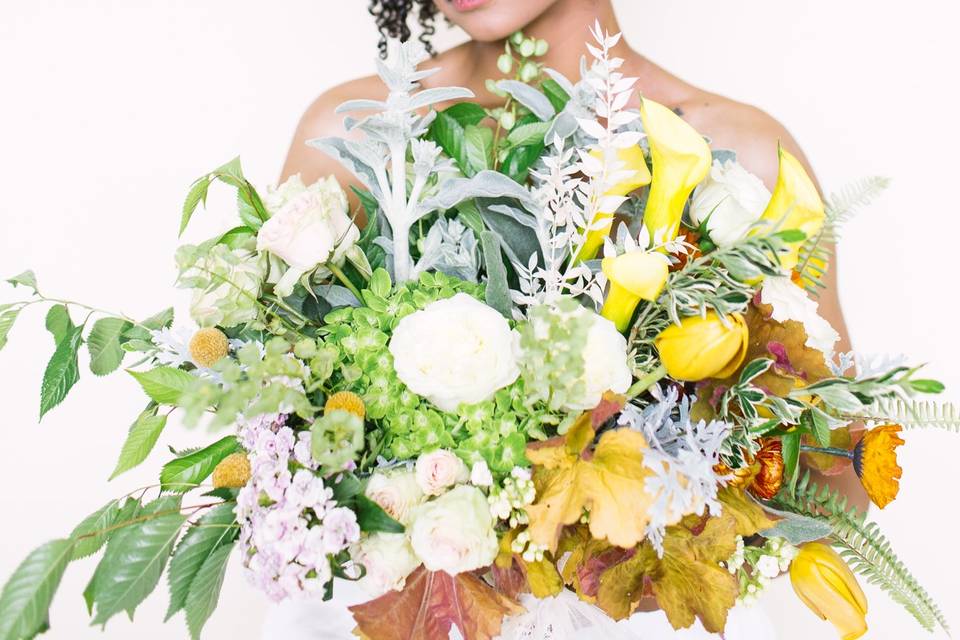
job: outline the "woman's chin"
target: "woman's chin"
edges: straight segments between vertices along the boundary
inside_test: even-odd
[[[531,23],[553,5],[558,0],[524,0],[520,3],[513,0],[436,0],[436,4],[441,13],[452,23],[464,30],[474,41],[491,42],[502,40]]]

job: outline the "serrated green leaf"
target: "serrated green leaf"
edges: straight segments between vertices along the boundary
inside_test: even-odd
[[[143,521],[119,530],[109,541],[103,558],[97,568],[96,587],[93,594],[96,611],[93,624],[105,625],[110,618],[124,610],[131,614],[156,587],[186,517],[180,513],[180,498],[166,496],[146,505],[140,517],[146,517]]]
[[[2,350],[6,345],[8,341],[8,336],[22,308],[23,307],[16,307],[12,308],[8,308],[0,313],[0,350]]]
[[[72,556],[73,542],[68,539],[50,541],[31,552],[12,574],[0,593],[0,640],[19,640],[23,638],[32,638],[48,627],[48,611],[53,598]]]
[[[148,456],[154,447],[167,422],[167,415],[155,415],[156,408],[143,411],[128,431],[128,435],[123,445],[115,468],[111,475],[110,480],[142,463]]]
[[[220,595],[230,554],[234,547],[234,542],[216,548],[204,561],[191,585],[185,606],[186,619],[189,631],[193,640],[199,640],[202,629],[216,608]]]
[[[49,309],[45,318],[45,325],[47,330],[53,335],[55,345],[58,345],[69,332],[75,328],[75,326],[69,314],[67,307],[61,304],[56,304]]]
[[[162,468],[160,477],[162,490],[178,493],[184,492],[201,483],[209,477],[219,462],[229,455],[240,450],[239,442],[235,436],[227,436],[209,446],[176,459],[168,463]]]
[[[197,525],[188,530],[174,552],[167,575],[170,594],[170,603],[165,619],[168,620],[186,606],[191,586],[204,563],[217,549],[234,541],[239,533],[234,510],[235,505],[225,503],[213,508],[201,518]]]
[[[76,327],[69,330],[68,334],[63,337],[59,343],[45,370],[41,388],[40,419],[53,408],[62,402],[71,389],[79,379],[78,350],[82,342],[82,328]]]
[[[151,330],[159,330],[171,326],[174,320],[175,313],[173,307],[169,307],[148,318],[141,323],[142,326]]]
[[[9,283],[15,287],[20,286],[24,286],[32,289],[35,293],[39,293],[36,276],[32,270],[27,270],[5,281]]]
[[[443,111],[444,114],[454,119],[463,126],[476,125],[487,117],[487,112],[483,107],[477,104],[468,102],[461,102],[451,106]]]
[[[120,365],[125,353],[121,346],[124,333],[133,325],[129,322],[119,318],[108,317],[96,320],[87,338],[87,343],[90,354],[90,369],[95,375],[102,376],[114,372]]]
[[[114,529],[107,535],[107,541],[117,531],[121,530],[126,522],[133,524],[140,514],[142,506],[138,500],[132,498],[128,498],[119,509],[113,525]],[[88,614],[92,616],[93,612],[96,593],[101,575],[100,565],[98,564],[91,579],[88,582],[82,594],[87,608]]]
[[[103,532],[114,525],[122,511],[121,503],[117,500],[112,500],[105,505],[85,518],[73,531],[69,537],[75,542],[72,557],[74,561],[91,555],[99,551],[109,538],[109,532]]]
[[[182,216],[178,235],[182,235],[189,223],[196,209],[201,202],[205,203],[206,198],[211,181],[209,176],[204,176],[193,183],[185,199],[182,209]]]
[[[829,447],[831,443],[831,433],[828,416],[818,409],[814,408],[809,411],[808,423],[804,422],[802,416],[801,422],[804,426],[808,426],[811,431],[820,447]]]
[[[144,372],[128,371],[138,381],[146,394],[155,402],[162,405],[175,405],[183,393],[195,380],[194,376],[185,371],[167,366],[163,366]]]
[[[405,531],[405,527],[398,521],[393,518],[376,503],[362,494],[358,494],[356,497],[355,509],[358,523],[362,531],[371,532],[402,533]]]

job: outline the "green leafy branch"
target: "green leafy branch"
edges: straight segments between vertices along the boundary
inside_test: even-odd
[[[960,408],[955,403],[914,400],[906,400],[902,398],[881,398],[856,415],[851,415],[850,419],[869,420],[880,422],[897,423],[906,429],[919,428],[937,428],[960,433]]]
[[[254,232],[260,228],[270,217],[260,197],[253,185],[244,177],[239,156],[213,171],[198,178],[192,185],[183,205],[179,235],[183,234],[197,208],[201,203],[205,204],[210,185],[217,180],[237,189],[238,214],[245,227]]]

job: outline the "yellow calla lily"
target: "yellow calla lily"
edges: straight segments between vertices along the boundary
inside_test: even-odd
[[[854,575],[842,558],[829,546],[819,543],[805,544],[791,564],[790,571],[791,582],[797,595],[814,613],[833,624],[843,640],[854,640],[864,635],[867,630],[865,616],[867,612],[867,600]]]
[[[621,165],[616,172],[631,172],[621,180],[609,188],[604,195],[609,196],[625,196],[636,189],[650,184],[651,176],[643,151],[638,144],[616,150],[616,156]],[[577,256],[576,261],[590,260],[596,256],[605,238],[609,236],[613,221],[614,212],[607,212],[601,211],[596,213],[588,230],[584,244]],[[591,154],[594,158],[601,159],[599,150],[595,150]]]
[[[676,238],[685,205],[694,188],[707,177],[712,164],[712,154],[706,141],[700,134],[669,108],[648,99],[642,99],[641,115],[651,152],[653,168],[652,182],[644,215],[644,222],[652,237],[665,231],[665,240]]]
[[[804,232],[808,238],[815,236],[822,229],[825,218],[824,205],[816,186],[797,158],[780,146],[778,150],[779,156],[779,175],[770,202],[760,219],[770,222],[777,230],[799,230]],[[790,249],[789,253],[781,255],[780,260],[783,267],[791,270],[797,265],[803,241],[788,244]],[[769,228],[765,229],[761,227],[753,231],[754,235],[768,232]]]
[[[660,355],[661,362],[668,375],[677,380],[694,382],[710,378],[724,378],[732,375],[743,362],[747,351],[749,332],[744,318],[738,314],[727,315],[726,325],[715,311],[709,311],[705,317],[698,316],[683,318],[680,325],[673,324],[659,334],[654,343]]]
[[[616,257],[605,258],[601,264],[603,272],[610,281],[610,288],[601,311],[602,316],[612,321],[622,333],[628,328],[635,309],[641,300],[655,301],[666,284],[669,273],[669,266],[665,256],[639,251],[633,251]]]

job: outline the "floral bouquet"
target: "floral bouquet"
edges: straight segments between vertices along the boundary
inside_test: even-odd
[[[141,321],[45,296],[31,271],[8,280],[33,296],[0,306],[0,347],[22,309],[47,302],[46,325],[58,345],[42,377],[41,416],[61,402],[79,377],[78,353],[85,347],[95,376],[125,367],[149,399],[127,434],[112,478],[140,464],[155,447],[172,412],[228,432],[210,445],[174,452],[156,484],[102,505],[70,533],[35,549],[8,580],[0,596],[0,640],[30,639],[49,628],[48,607],[70,561],[104,551],[84,594],[95,625],[137,608],[167,572],[171,617],[182,611],[195,639],[216,607],[230,554],[239,553],[248,578],[270,598],[331,597],[338,582],[359,581],[370,601],[351,607],[358,637],[380,640],[446,639],[454,625],[467,640],[538,636],[626,619],[641,606],[661,608],[677,630],[699,622],[718,633],[736,602],[750,603],[770,580],[788,570],[800,599],[849,639],[865,633],[866,601],[853,572],[886,590],[928,629],[947,626],[942,613],[896,557],[885,537],[839,494],[810,480],[810,468],[827,475],[853,466],[873,502],[884,508],[898,494],[900,433],[916,426],[960,427],[955,407],[914,399],[943,389],[912,367],[833,354],[837,333],[817,313],[815,297],[839,223],[883,188],[883,180],[867,180],[824,203],[797,159],[781,148],[779,178],[772,195],[725,150],[715,150],[673,111],[645,98],[639,111],[625,109],[634,86],[609,52],[619,39],[596,28],[577,83],[536,62],[548,44],[516,34],[498,64],[509,77],[488,83],[505,101],[499,109],[482,109],[464,88],[417,89],[426,56],[417,43],[395,44],[378,70],[390,93],[386,101],[350,100],[340,110],[370,114],[345,124],[364,139],[323,138],[309,144],[343,162],[361,184],[356,212],[333,177],[306,186],[298,176],[260,194],[234,160],[195,181],[183,207],[181,231],[217,181],[237,189],[239,226],[176,253],[180,285],[192,291],[189,322],[175,324],[172,309]]]

